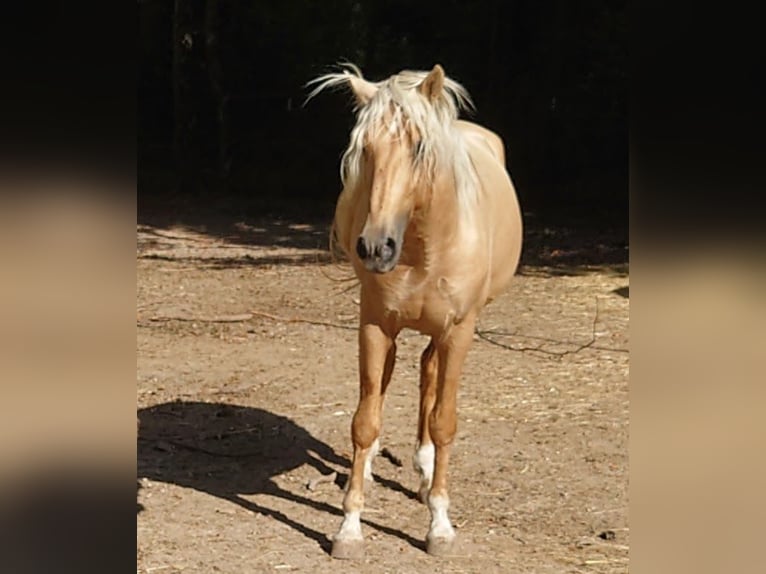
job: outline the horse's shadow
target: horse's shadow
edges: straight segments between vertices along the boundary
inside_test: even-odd
[[[138,477],[192,488],[237,504],[246,509],[278,520],[318,543],[325,552],[330,552],[331,541],[326,535],[307,526],[279,511],[247,499],[241,495],[263,494],[277,497],[342,517],[342,511],[334,506],[281,488],[272,478],[308,463],[324,476],[337,471],[336,484],[341,488],[346,484],[349,461],[290,419],[261,409],[227,404],[176,401],[157,405],[138,411],[139,427],[137,456]],[[370,527],[403,540],[420,549],[425,548],[422,542],[400,531],[363,519]],[[395,481],[375,475],[376,482],[416,499],[416,495]],[[139,504],[137,513],[145,508]]]

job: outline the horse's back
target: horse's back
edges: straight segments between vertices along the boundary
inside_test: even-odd
[[[488,289],[488,299],[491,300],[503,291],[516,271],[520,259],[522,243],[522,221],[520,208],[513,183],[505,166],[504,142],[498,135],[484,127],[464,120],[457,120],[456,124],[467,142],[469,150],[483,189],[481,215],[486,229],[490,234],[491,255],[490,262],[490,279]]]
[[[469,121],[463,120],[457,120],[454,122],[463,135],[469,139],[475,139],[481,145],[486,145],[502,166],[505,166],[505,155],[504,144],[499,135],[484,127]]]

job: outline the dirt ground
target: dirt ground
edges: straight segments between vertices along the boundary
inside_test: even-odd
[[[138,227],[137,400],[138,404],[137,571],[143,573],[367,572],[372,573],[449,572],[513,573],[628,572],[628,266],[544,265],[566,260],[566,250],[543,248],[546,229],[531,237],[522,266],[509,291],[486,308],[465,367],[459,398],[459,424],[450,469],[451,516],[459,537],[452,557],[436,559],[423,550],[429,519],[427,508],[414,499],[418,481],[411,464],[417,417],[418,356],[428,341],[418,333],[404,332],[398,341],[399,357],[385,404],[382,444],[387,450],[374,462],[375,484],[368,492],[363,520],[367,554],[363,562],[340,562],[329,557],[330,539],[340,524],[342,493],[349,467],[351,418],[357,401],[356,304],[358,295],[348,267],[330,262],[324,250],[326,227],[275,221],[261,224],[231,221],[214,229],[140,223]],[[623,246],[588,245],[589,253],[603,251],[605,261]],[[335,480],[308,484],[335,471]]]

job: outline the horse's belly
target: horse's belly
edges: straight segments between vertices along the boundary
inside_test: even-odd
[[[505,290],[516,272],[520,261],[522,242],[522,222],[520,208],[514,190],[511,186],[503,193],[497,195],[495,204],[490,212],[491,220],[487,222],[487,228],[492,230],[491,270],[488,298],[494,298]]]
[[[472,261],[488,255],[490,272],[487,296],[491,299],[501,293],[507,286],[517,269],[520,260],[522,241],[522,227],[521,210],[512,181],[502,162],[496,159],[481,146],[471,146],[472,156],[481,180],[481,209],[477,208],[476,218],[481,222],[480,227],[486,234],[477,245],[475,257],[465,259]]]

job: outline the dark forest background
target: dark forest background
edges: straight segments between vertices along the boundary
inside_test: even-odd
[[[305,105],[305,83],[344,59],[358,64],[368,79],[378,80],[403,69],[429,69],[438,62],[471,92],[478,111],[472,118],[500,134],[506,143],[508,166],[528,219],[562,225],[580,222],[582,228],[609,228],[627,240],[628,204],[627,30],[625,1],[606,0],[552,1],[511,0],[459,1],[348,0],[139,0],[138,77],[139,210],[163,198],[209,210],[221,205],[235,205],[249,215],[305,213],[328,219],[340,188],[338,165],[353,119],[350,100],[342,94],[324,94]]]

